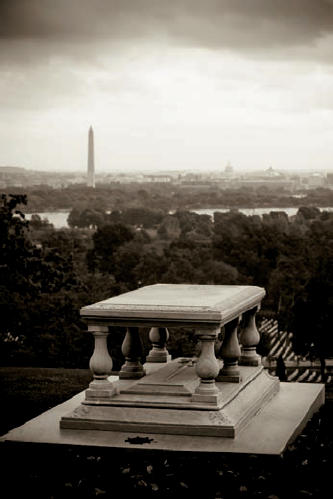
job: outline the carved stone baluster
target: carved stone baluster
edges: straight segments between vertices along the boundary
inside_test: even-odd
[[[122,346],[122,352],[125,357],[125,363],[122,367],[119,373],[119,379],[138,379],[142,377],[146,374],[144,369],[141,363],[142,347],[142,343],[139,334],[139,327],[128,327]]]
[[[256,348],[260,340],[260,336],[256,327],[255,320],[255,315],[259,307],[256,307],[244,313],[244,326],[240,338],[240,342],[242,346],[242,353],[239,362],[240,365],[255,366],[261,365],[261,358],[256,352]]]
[[[154,327],[150,329],[149,337],[153,345],[153,347],[150,351],[146,359],[146,362],[166,363],[171,360],[171,356],[165,347],[169,337],[169,333],[167,328],[163,327]]]
[[[117,391],[113,383],[108,380],[112,370],[113,363],[108,351],[107,344],[107,338],[109,334],[108,326],[102,325],[88,325],[88,330],[93,334],[95,343],[94,352],[90,360],[89,366],[91,371],[93,372],[94,380],[90,383],[89,387],[86,391],[86,401],[93,401],[97,399],[102,399],[109,398],[116,394]]]
[[[192,403],[209,404],[216,406],[221,402],[222,394],[216,385],[215,380],[219,372],[219,365],[215,355],[214,346],[219,330],[212,331],[210,330],[202,330],[196,332],[201,343],[201,352],[195,368],[197,376],[200,378],[200,384],[196,389],[192,396]]]
[[[223,359],[224,364],[217,378],[217,381],[230,382],[240,382],[241,378],[240,371],[238,365],[238,360],[241,353],[237,335],[237,328],[239,321],[239,317],[225,324],[225,337],[222,344],[219,352],[219,356]]]

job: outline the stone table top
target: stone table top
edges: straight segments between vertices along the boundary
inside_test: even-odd
[[[219,327],[239,316],[246,311],[259,305],[265,294],[265,289],[254,286],[207,285],[168,284],[157,284],[137,289],[82,308],[80,314],[88,323],[95,324],[103,322],[109,325],[125,325],[170,326],[175,325],[207,327]]]

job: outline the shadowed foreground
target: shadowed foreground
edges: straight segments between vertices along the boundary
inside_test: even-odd
[[[199,457],[161,452],[155,453],[147,451],[114,451],[107,449],[42,447],[25,444],[1,445],[2,461],[6,463],[2,490],[6,489],[5,497],[25,497],[29,494],[36,498],[90,498],[101,496],[106,498],[139,497],[193,497],[199,495],[205,498],[253,497],[268,498],[327,497],[331,481],[333,440],[332,423],[333,408],[332,397],[332,385],[326,385],[327,402],[312,419],[295,442],[288,449],[282,458],[265,459],[253,456],[213,456],[206,454]],[[55,370],[54,376],[61,376],[55,384],[69,390],[73,388],[65,372]],[[17,388],[30,378],[30,393],[37,392],[43,397],[43,390],[35,390],[30,371],[25,371],[26,377],[18,377]],[[52,384],[49,372],[46,392],[53,397],[57,390]],[[89,377],[89,372],[79,373],[75,370],[70,379],[83,377],[82,382],[86,387],[85,377]],[[13,384],[15,376],[12,371],[10,378]],[[24,403],[20,404],[24,413]],[[11,390],[14,400],[16,394]],[[7,404],[10,399],[7,392]]]

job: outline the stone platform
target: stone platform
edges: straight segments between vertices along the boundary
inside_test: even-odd
[[[60,423],[62,429],[101,430],[111,430],[131,432],[141,432],[184,435],[227,437],[234,438],[256,413],[278,392],[280,384],[278,378],[270,376],[261,366],[240,366],[242,382],[238,383],[228,382],[216,382],[216,386],[220,392],[217,403],[199,402],[195,399],[195,391],[200,382],[195,370],[196,359],[180,358],[165,364],[145,364],[146,376],[137,380],[118,379],[112,383],[118,393],[108,399],[87,399],[71,413],[63,416]]]
[[[40,444],[71,446],[83,446],[119,450],[136,450],[163,451],[193,453],[214,453],[249,454],[273,456],[279,456],[303,429],[307,422],[324,402],[324,385],[316,384],[280,383],[280,390],[242,429],[234,438],[227,438],[211,436],[171,435],[143,432],[86,430],[70,429],[61,429],[59,423],[64,414],[72,413],[85,399],[85,392],[82,392],[66,402],[55,407],[44,413],[20,427],[12,430],[1,438],[1,442],[6,445],[17,444]]]

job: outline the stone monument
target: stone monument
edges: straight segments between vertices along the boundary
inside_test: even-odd
[[[94,133],[92,127],[90,126],[88,134],[88,154],[87,175],[87,186],[90,187],[95,187],[95,170],[94,149]]]
[[[256,352],[259,336],[255,323],[255,316],[266,290],[253,286],[216,286],[157,284],[138,289],[83,308],[81,314],[94,338],[95,348],[89,364],[94,378],[86,390],[2,437],[5,444],[19,443],[83,446],[118,450],[129,449],[194,453],[226,453],[280,456],[301,431],[314,412],[324,403],[324,385],[315,383],[287,383],[269,375],[263,367],[259,356]],[[169,334],[176,334],[179,326],[193,329],[201,346],[200,352],[196,357],[171,359],[167,345]],[[124,362],[118,376],[112,374],[112,360],[107,349],[107,336],[116,333],[114,326],[126,327],[126,333],[122,346]],[[140,333],[148,328],[152,346],[143,365]],[[222,329],[225,334],[222,344],[216,355],[216,341]]]
[[[95,339],[95,350],[90,362],[94,378],[85,394],[84,400],[71,413],[62,415],[60,429],[96,430],[172,435],[183,435],[230,438],[236,438],[258,413],[273,400],[280,390],[281,383],[277,377],[270,376],[261,364],[261,359],[255,350],[260,338],[255,323],[255,315],[265,294],[265,289],[252,286],[178,285],[159,284],[139,289],[83,308],[81,313]],[[167,349],[169,330],[178,327],[193,328],[201,344],[201,351],[199,357],[171,359]],[[119,373],[119,377],[113,381],[109,379],[112,369],[112,360],[107,351],[107,337],[112,326],[125,326],[127,331],[122,347],[125,362]],[[140,336],[141,326],[149,327],[152,348],[147,357],[145,365],[141,364],[142,350]],[[214,347],[222,326],[224,330],[224,340],[216,357]],[[323,402],[323,388],[316,395],[316,400],[309,401],[317,407]],[[242,317],[242,329],[239,335],[239,322]]]

